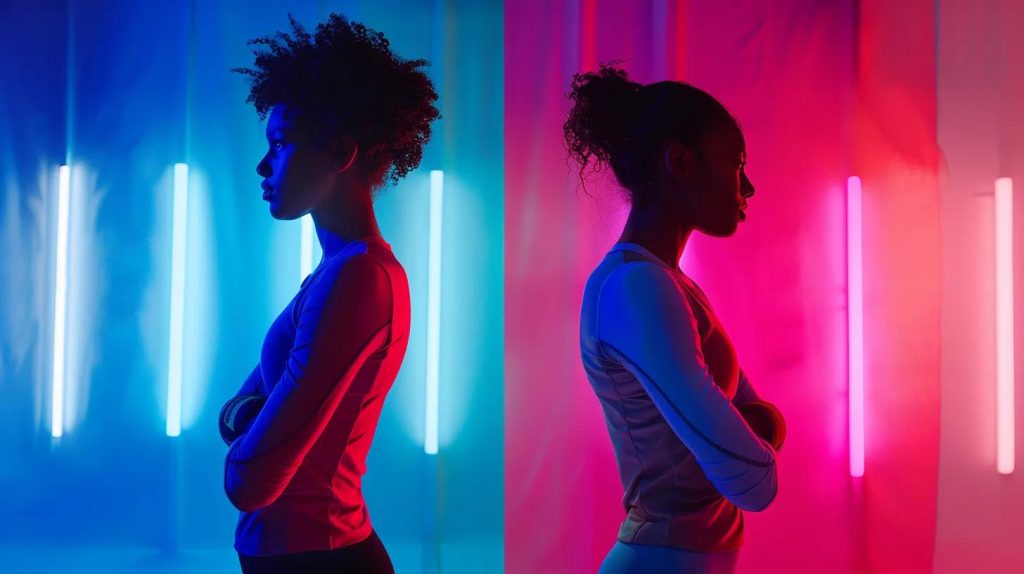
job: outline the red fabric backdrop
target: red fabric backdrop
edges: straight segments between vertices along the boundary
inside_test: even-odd
[[[583,282],[620,231],[625,209],[611,178],[593,178],[581,189],[560,140],[571,74],[610,60],[621,61],[635,80],[684,79],[712,92],[739,118],[748,139],[749,174],[758,190],[738,234],[725,240],[694,235],[682,265],[705,289],[730,333],[743,366],[761,393],[787,413],[790,437],[780,460],[780,495],[766,513],[746,514],[747,538],[739,571],[928,572],[933,567],[939,451],[941,260],[939,158],[936,142],[936,12],[932,0],[913,0],[893,6],[878,0],[832,2],[803,0],[697,2],[568,0],[559,2],[509,2],[506,11],[506,563],[509,572],[592,572],[612,543],[623,515],[614,460],[599,408],[579,365],[578,314]],[[864,180],[864,257],[867,456],[865,478],[851,479],[848,466],[845,181],[852,174]]]

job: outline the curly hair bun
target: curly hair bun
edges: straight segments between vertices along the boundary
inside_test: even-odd
[[[633,201],[640,199],[653,188],[659,147],[669,140],[696,146],[707,133],[722,126],[739,130],[738,124],[721,103],[703,90],[682,82],[664,81],[643,85],[629,80],[625,71],[605,64],[596,72],[574,75],[569,97],[573,104],[563,128],[565,143],[570,155],[579,164],[581,180],[591,163],[595,172],[604,164],[610,166],[619,182],[629,193]]]
[[[630,125],[633,119],[641,85],[629,80],[626,71],[602,64],[598,72],[578,73],[573,76],[572,87],[568,97],[574,102],[564,126],[565,143],[571,155],[584,169],[593,158],[600,162],[607,162],[628,144]]]

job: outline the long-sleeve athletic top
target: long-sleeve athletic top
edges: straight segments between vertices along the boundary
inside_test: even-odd
[[[627,515],[617,536],[621,542],[675,547],[699,551],[725,551],[738,549],[742,544],[743,523],[741,510],[763,510],[773,499],[777,490],[775,453],[770,444],[756,436],[733,405],[761,399],[740,369],[733,347],[705,295],[692,280],[637,244],[617,243],[590,276],[585,289],[582,306],[580,340],[584,368],[603,409],[625,493],[622,501]]]
[[[361,491],[366,457],[386,395],[394,381],[408,344],[410,312],[407,277],[387,243],[375,235],[350,242],[324,261],[304,281],[299,291],[273,323],[264,339],[260,361],[238,393],[258,393],[267,396],[266,404],[249,429],[231,444],[225,462],[225,490],[230,500],[241,512],[236,531],[235,549],[243,555],[260,556],[338,548],[365,540],[373,530]]]

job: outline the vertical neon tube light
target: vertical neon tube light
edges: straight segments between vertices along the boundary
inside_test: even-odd
[[[68,243],[68,238],[70,175],[70,166],[62,165],[59,169],[57,231],[55,262],[54,329],[51,395],[51,436],[57,438],[63,436],[66,338]]]
[[[862,477],[864,473],[865,459],[864,430],[864,362],[863,331],[863,278],[862,255],[862,198],[861,181],[857,176],[848,178],[847,195],[848,286],[849,366],[849,424],[850,446],[850,472],[852,477]]]
[[[304,280],[312,272],[313,264],[313,244],[314,226],[311,215],[307,214],[300,219],[301,223],[300,263],[300,282]]]
[[[1012,225],[1012,179],[1006,177],[995,180],[996,279],[996,309],[997,437],[997,471],[1001,474],[1011,474],[1015,468],[1014,373],[1014,331]]]
[[[443,191],[443,170],[431,170],[430,175],[428,279],[427,338],[427,347],[424,450],[428,454],[433,455],[438,453],[439,414],[440,311],[441,299],[441,254]]]
[[[172,253],[170,325],[166,427],[166,436],[175,437],[180,436],[181,428],[182,379],[183,359],[183,333],[185,273],[187,235],[188,164],[178,162],[174,167],[172,233]]]

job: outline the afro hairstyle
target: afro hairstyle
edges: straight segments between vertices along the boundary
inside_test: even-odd
[[[275,105],[282,104],[298,109],[312,120],[311,125],[326,127],[329,139],[347,135],[355,141],[359,149],[358,162],[373,188],[381,187],[388,179],[394,184],[420,164],[424,144],[430,140],[432,122],[441,116],[434,104],[438,98],[431,79],[420,69],[427,65],[426,60],[403,60],[391,51],[389,42],[381,33],[336,14],[331,14],[325,22],[318,24],[312,37],[290,13],[292,36],[281,32],[250,40],[248,44],[266,48],[255,48],[255,69],[233,67],[232,71],[251,76],[250,92],[246,102],[254,105],[261,122]]]

